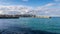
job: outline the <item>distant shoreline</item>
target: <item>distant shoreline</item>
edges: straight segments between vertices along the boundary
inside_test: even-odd
[[[44,16],[32,15],[28,14],[25,14],[21,15],[0,15],[0,18],[16,18],[25,17],[29,17],[40,18],[52,18],[49,16]]]

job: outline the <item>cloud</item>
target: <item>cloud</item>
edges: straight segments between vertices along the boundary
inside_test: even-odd
[[[0,14],[32,14],[41,15],[54,16],[59,16],[60,14],[60,6],[59,8],[60,4],[52,3],[48,3],[48,4],[41,6],[33,8],[33,7],[21,5],[11,6],[0,6]]]
[[[30,1],[28,0],[21,0],[24,1]]]
[[[53,1],[59,2],[60,0],[55,0]]]
[[[3,14],[3,11],[0,10],[0,14]]]
[[[2,14],[12,14],[10,13],[17,14],[24,14],[33,9],[32,8],[32,7],[20,5],[18,6],[0,6],[0,12],[2,12]]]
[[[10,0],[0,0],[0,5],[7,5],[12,4],[8,1]]]
[[[46,7],[50,6],[54,6],[56,4],[53,3],[49,3],[43,6],[48,6]]]
[[[36,10],[43,10],[50,9],[48,8],[56,5],[53,3],[48,3],[48,4],[41,6],[37,7]]]
[[[37,7],[36,10],[37,10],[36,14],[40,15],[44,15],[53,16],[51,15],[55,16],[60,15],[60,9],[59,11],[60,7],[59,8],[60,5],[59,4],[51,3],[45,5],[43,6]]]

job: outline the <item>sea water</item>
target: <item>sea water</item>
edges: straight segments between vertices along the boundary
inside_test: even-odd
[[[33,30],[38,30],[50,32],[55,33],[60,33],[60,18],[58,17],[46,18],[31,18],[27,17],[29,18],[25,18],[13,19],[0,19],[0,29],[1,31],[4,30],[17,31],[17,27],[18,28],[20,28],[18,30],[23,28],[27,29],[25,28],[29,28]],[[14,30],[15,28],[16,30]]]

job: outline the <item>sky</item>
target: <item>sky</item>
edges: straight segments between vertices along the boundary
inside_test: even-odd
[[[55,16],[60,16],[60,0],[0,0],[0,14],[22,14],[26,13],[31,14],[42,15]]]

